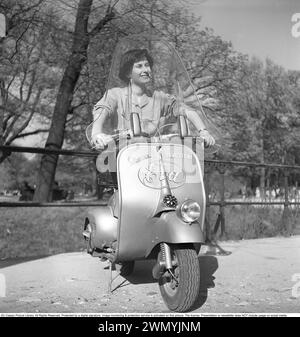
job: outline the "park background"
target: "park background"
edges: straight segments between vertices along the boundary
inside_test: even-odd
[[[59,149],[89,150],[89,146],[85,138],[85,129],[92,119],[92,106],[103,95],[114,48],[119,38],[132,33],[157,31],[176,47],[184,61],[206,113],[220,129],[223,137],[221,149],[209,158],[218,160],[295,165],[300,165],[300,94],[299,36],[297,37],[297,22],[292,18],[300,9],[295,0],[238,1],[234,0],[181,1],[153,0],[149,1],[43,0],[28,1],[5,0],[0,3],[0,12],[6,16],[6,37],[1,39],[1,114],[0,145],[32,146]],[[16,153],[1,152],[0,165],[0,192],[2,201],[17,201],[25,183],[34,188],[32,198],[40,203],[53,200],[53,191],[58,185],[65,197],[75,201],[106,199],[109,193],[98,186],[98,178],[93,159],[64,156],[56,157]],[[86,209],[81,207],[69,208],[1,208],[0,248],[1,258],[53,253],[83,249],[81,231]],[[284,171],[279,169],[252,168],[229,166],[225,171],[225,196],[227,200],[284,200]],[[284,234],[281,215],[283,206],[233,206],[226,208],[226,238],[239,239]],[[300,175],[299,170],[290,170],[288,177],[289,200],[299,201],[300,195],[299,183]],[[219,200],[221,177],[217,170],[210,173],[210,200]],[[293,234],[299,222],[299,207],[294,205],[291,209],[289,220]],[[218,216],[218,209],[211,208],[212,225]]]

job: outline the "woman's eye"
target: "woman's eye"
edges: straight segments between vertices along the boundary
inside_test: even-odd
[[[150,68],[150,67],[149,63],[145,63],[147,64],[137,64],[133,66],[136,68],[142,68],[143,67]]]

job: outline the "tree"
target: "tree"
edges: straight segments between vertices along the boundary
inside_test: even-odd
[[[3,122],[1,126],[1,145],[10,145],[16,140],[20,138],[48,131],[48,128],[40,126],[49,118],[49,99],[56,88],[56,84],[57,80],[60,75],[59,70],[60,61],[56,54],[50,55],[49,50],[57,50],[61,49],[62,41],[57,41],[54,47],[53,38],[57,30],[61,27],[59,17],[54,12],[41,7],[46,0],[30,1],[25,1],[21,3],[17,1],[5,0],[0,7],[6,14],[8,23],[8,33],[5,45],[5,51],[2,55],[1,60],[2,69],[1,108],[3,115]],[[6,158],[6,153],[0,158],[0,162]],[[57,28],[54,29],[54,22]]]
[[[61,149],[64,139],[65,126],[67,117],[72,101],[75,87],[83,66],[87,59],[87,51],[91,37],[95,35],[105,27],[114,17],[114,11],[113,6],[108,5],[105,15],[94,27],[89,33],[88,28],[88,22],[93,0],[80,0],[78,6],[77,12],[72,46],[70,55],[68,59],[68,63],[63,75],[60,85],[53,114],[52,120],[48,137],[46,144],[46,149]],[[46,154],[42,158],[39,173],[38,187],[35,192],[34,200],[45,201],[49,200],[51,193],[51,189],[55,174],[58,159],[57,155]]]
[[[290,73],[275,64],[270,60],[266,60],[265,64],[257,58],[254,58],[250,61],[244,61],[236,74],[236,91],[230,95],[230,100],[225,101],[226,109],[229,117],[224,127],[231,133],[232,142],[228,156],[237,160],[267,163],[273,162],[284,164],[295,164],[295,150],[299,141],[297,121],[299,117],[299,101],[297,97],[299,96],[299,74],[295,72]],[[264,194],[265,184],[269,179],[264,169],[261,169],[259,176],[261,192]],[[248,172],[255,180],[255,176]]]

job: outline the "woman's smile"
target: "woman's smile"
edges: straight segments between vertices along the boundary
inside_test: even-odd
[[[141,85],[145,84],[151,81],[151,73],[152,73],[150,65],[148,61],[146,60],[142,60],[133,64],[132,72],[131,75],[131,79],[134,84]]]

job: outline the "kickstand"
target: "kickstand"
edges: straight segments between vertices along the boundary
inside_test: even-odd
[[[111,291],[112,285],[112,264],[113,264],[110,260],[109,263],[109,276],[110,274],[109,278],[108,289],[108,293],[109,293],[113,292]]]
[[[109,268],[110,274],[109,278],[108,291],[109,294],[113,293],[114,291],[123,285],[123,283],[127,281],[127,280],[122,281],[122,282],[113,289],[112,288],[113,281],[114,281],[120,276],[120,272],[117,272],[117,275],[113,277],[113,270],[116,270],[114,262],[109,261]]]
[[[114,280],[118,278],[119,274],[118,272],[114,278],[113,275],[113,270],[116,270],[115,265],[115,263],[110,261],[109,262],[109,272],[110,276],[109,277],[108,292],[111,293],[113,292],[112,288],[112,284]]]

